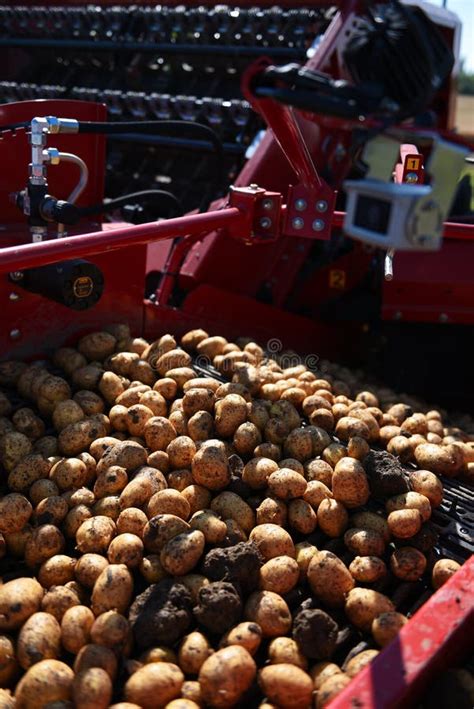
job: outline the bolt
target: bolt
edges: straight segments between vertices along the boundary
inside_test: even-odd
[[[20,330],[15,328],[10,331],[10,337],[12,340],[16,340],[20,338],[21,334]]]
[[[441,323],[445,323],[448,322],[449,319],[447,314],[445,313],[441,313],[439,316],[439,320]]]
[[[328,205],[327,201],[323,200],[319,200],[316,204],[316,210],[319,212],[326,212],[328,208]]]
[[[19,300],[20,298],[20,297],[17,293],[13,292],[12,291],[9,295],[9,300],[14,302]]]
[[[295,229],[299,230],[303,228],[304,226],[304,221],[302,218],[298,217],[297,217],[292,220],[292,227]]]
[[[325,229],[325,224],[324,220],[321,219],[317,219],[313,221],[312,225],[312,229],[315,231],[319,232]]]
[[[250,190],[255,191],[259,189],[258,185],[255,183],[251,183],[249,187]]]
[[[295,209],[298,211],[303,211],[306,209],[307,205],[306,201],[305,200],[300,198],[295,201]]]
[[[22,280],[24,276],[23,272],[19,271],[10,272],[10,275],[11,280],[16,282]]]
[[[260,219],[260,226],[265,229],[269,229],[270,228],[272,224],[272,220],[271,219],[267,217],[264,217]]]
[[[263,199],[262,205],[263,209],[268,211],[273,209],[274,204],[272,199],[266,199],[264,201]]]
[[[402,313],[401,311],[397,311],[394,315],[394,319],[397,320],[401,320],[402,318]]]

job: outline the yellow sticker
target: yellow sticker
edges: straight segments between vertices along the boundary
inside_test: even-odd
[[[406,162],[406,169],[413,171],[415,171],[419,170],[420,164],[420,158],[408,158]]]
[[[329,271],[329,287],[337,289],[344,289],[346,286],[346,272],[343,270],[334,269]]]
[[[73,289],[74,295],[78,298],[84,298],[90,296],[93,290],[94,285],[92,279],[88,276],[82,276],[75,279],[73,285]]]

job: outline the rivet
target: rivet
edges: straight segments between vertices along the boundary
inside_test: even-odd
[[[402,312],[400,311],[396,311],[396,313],[394,315],[394,319],[397,320],[401,320],[402,318]]]
[[[304,221],[302,218],[298,217],[297,217],[292,220],[292,227],[295,229],[299,230],[303,228],[304,226]]]
[[[269,199],[265,199],[262,203],[263,209],[268,210],[266,211],[272,210],[274,205],[273,200]]]
[[[262,217],[264,218],[261,218],[259,223],[261,227],[265,229],[269,229],[270,228],[272,224],[272,220],[271,219],[267,217]]]
[[[303,211],[307,208],[307,204],[305,200],[300,198],[295,201],[295,209],[298,211]]]
[[[315,219],[312,224],[312,228],[313,230],[318,232],[324,230],[325,226],[325,224],[324,220],[320,219]]]
[[[319,212],[326,212],[328,208],[328,204],[326,200],[319,200],[316,204],[316,210]]]
[[[21,334],[20,330],[15,328],[10,331],[10,337],[12,340],[16,340],[20,338]]]
[[[19,294],[15,293],[16,292],[11,292],[9,295],[9,300],[14,302],[19,300],[20,298]]]
[[[443,323],[448,322],[449,318],[447,314],[445,313],[441,313],[439,316],[439,321]]]

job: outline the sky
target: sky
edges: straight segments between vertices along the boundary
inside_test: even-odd
[[[474,72],[474,0],[446,0],[447,7],[458,15],[463,24],[462,28],[461,43],[461,56],[464,60],[464,66],[467,71]],[[442,5],[443,0],[430,0],[431,4]]]

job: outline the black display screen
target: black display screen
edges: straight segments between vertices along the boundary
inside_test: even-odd
[[[381,235],[386,235],[388,231],[392,205],[390,201],[378,199],[370,196],[359,196],[357,202],[355,212],[354,225],[377,233]]]

